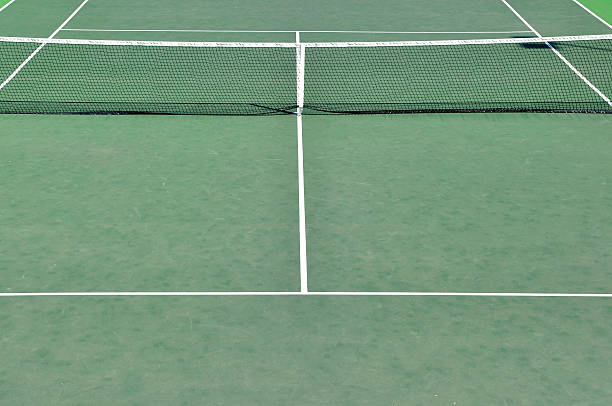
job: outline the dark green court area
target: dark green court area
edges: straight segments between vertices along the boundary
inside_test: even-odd
[[[34,404],[57,405],[108,404],[123,405],[173,404],[401,405],[548,404],[577,405],[606,405],[612,394],[608,377],[612,374],[611,329],[612,305],[608,299],[442,298],[253,297],[249,298],[212,297],[174,298],[2,298],[1,333],[0,403],[17,406]]]
[[[310,286],[313,291],[368,291],[609,292],[612,288],[610,277],[612,234],[612,142],[609,117],[592,115],[427,115],[336,117],[304,117],[305,163]]]
[[[202,117],[88,116],[6,116],[0,116],[0,167],[3,174],[0,184],[4,198],[0,200],[0,268],[2,272],[1,291],[79,291],[240,290],[281,291],[298,289],[297,177],[295,123],[294,117],[211,119]]]
[[[310,291],[609,292],[612,236],[612,176],[608,166],[612,158],[607,115],[444,115],[304,117],[305,188]],[[0,159],[5,176],[1,182],[6,198],[1,201],[3,291],[298,291],[299,271],[295,117],[287,116],[260,118],[101,116],[3,116]]]

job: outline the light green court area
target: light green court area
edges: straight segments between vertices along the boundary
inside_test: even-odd
[[[308,250],[310,286],[313,291],[416,291],[543,292],[608,292],[612,290],[610,275],[612,236],[612,139],[610,131],[611,117],[592,115],[437,115],[304,117],[304,137]]]
[[[596,14],[610,24],[612,24],[612,3],[607,0],[582,0],[581,3],[587,7]]]
[[[2,272],[1,291],[164,291],[299,290],[296,138],[294,117],[248,118],[145,116],[5,116],[0,116],[0,170],[3,174],[0,185],[4,198],[0,200],[0,268]]]
[[[605,405],[612,395],[609,377],[612,373],[611,329],[612,304],[608,299],[494,298],[349,298],[345,297],[185,298],[1,298],[0,330],[2,334],[0,378],[0,403],[15,406],[38,404],[66,406],[88,404],[141,405],[159,404],[324,405],[431,405],[538,404]]]
[[[509,4],[541,34],[545,36],[586,35],[612,34],[611,30],[571,0],[540,0],[536,1],[528,0],[508,0]],[[588,6],[586,1],[582,3]]]

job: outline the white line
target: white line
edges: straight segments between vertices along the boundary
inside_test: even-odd
[[[37,47],[35,51],[30,54],[7,78],[0,84],[0,90],[4,88],[23,68],[27,64],[28,64],[33,57],[44,47],[45,43],[43,43]]]
[[[305,202],[304,181],[303,146],[302,115],[304,100],[305,48],[300,42],[300,33],[296,31],[296,63],[297,111],[297,138],[298,160],[298,174],[299,226],[300,271],[300,290],[302,294],[308,292],[307,250],[306,239]]]
[[[84,0],[74,11],[54,32],[50,35],[48,39],[51,39],[65,27],[70,21],[84,6],[89,0]]]
[[[298,114],[301,114],[301,110],[303,107],[304,101],[305,61],[305,49],[304,44],[301,44],[300,39],[300,33],[296,31],[296,74],[297,96]]]
[[[612,106],[612,101],[601,91],[595,86],[556,49],[549,42],[544,39],[541,34],[522,17],[506,0],[500,0],[533,32],[533,33],[543,40],[547,47],[553,51],[568,67],[594,91],[609,105]]]
[[[509,292],[292,292],[197,292],[192,292],[33,292],[11,293],[0,293],[0,297],[24,297],[67,296],[398,296],[421,297],[533,297],[537,298],[554,297],[579,298],[612,298],[612,293],[531,293]]]
[[[543,38],[541,34],[522,17],[506,0],[501,0],[515,15],[516,17],[520,19],[523,24],[527,26],[530,30],[532,32],[539,38]]]
[[[577,0],[571,0],[578,5],[590,14],[595,18],[612,30],[612,25],[599,16],[591,10],[585,6],[580,2]]]
[[[45,41],[31,53],[29,57],[25,60],[9,75],[5,81],[0,84],[0,90],[8,84],[30,61],[46,44],[47,42]],[[62,24],[46,39],[49,40],[53,39],[68,22],[74,17],[89,0],[84,0]]]
[[[0,8],[0,12],[1,12],[11,5],[14,1],[15,1],[17,0],[12,0],[10,1]]]
[[[97,29],[75,28],[66,28],[62,31],[103,32],[167,32],[190,33],[293,33],[296,31],[278,30],[201,30],[195,29],[191,30],[171,29]],[[513,31],[369,31],[347,30],[326,30],[322,31],[308,30],[302,30],[301,33],[345,33],[368,34],[504,34],[525,33],[532,32],[527,30]]]
[[[298,110],[297,118],[298,154],[298,174],[299,222],[299,235],[300,257],[300,289],[302,293],[308,292],[307,250],[306,239],[305,205],[304,180],[303,153],[302,126],[302,119],[301,106]]]
[[[597,35],[569,36],[552,37],[508,38],[485,39],[451,40],[405,41],[350,42],[300,42],[305,47],[371,47],[388,46],[392,47],[409,46],[439,46],[472,45],[513,44],[557,42],[580,41],[612,40],[612,34]],[[176,47],[180,46],[189,47],[272,47],[295,48],[296,42],[283,42],[279,43],[267,42],[187,42],[165,41],[131,41],[109,40],[69,39],[55,39],[20,37],[0,37],[0,42],[44,43],[48,44],[122,46]]]

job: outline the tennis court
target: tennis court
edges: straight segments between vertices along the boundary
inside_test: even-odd
[[[0,252],[0,404],[22,405],[39,404],[296,404],[406,405],[529,404],[596,405],[609,403],[612,368],[612,114],[612,28],[605,2],[564,0],[426,0],[371,2],[348,0],[305,2],[290,1],[164,2],[137,0],[0,1]]]

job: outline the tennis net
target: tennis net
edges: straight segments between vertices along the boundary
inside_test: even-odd
[[[475,112],[585,112],[612,113],[612,35],[593,36],[472,40],[342,43],[240,43],[113,41],[0,37],[0,113],[114,113],[259,115],[302,112],[306,114],[346,113]]]

